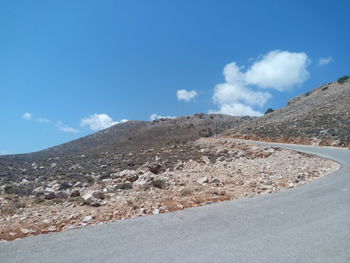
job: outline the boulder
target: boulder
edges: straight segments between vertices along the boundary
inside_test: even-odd
[[[138,175],[136,171],[134,170],[125,170],[121,171],[118,175],[118,177],[124,180],[125,181],[133,182],[137,180],[138,179]]]
[[[102,191],[93,191],[88,193],[84,195],[83,194],[84,204],[86,204],[92,206],[101,206],[102,204],[101,199],[105,198],[104,197],[104,195]]]
[[[146,190],[150,188],[151,188],[152,184],[155,174],[151,172],[147,172],[140,176],[139,176],[138,180],[136,180],[133,184],[133,188],[137,190]]]
[[[32,192],[33,194],[37,196],[44,195],[45,189],[42,187],[39,187],[35,188]]]
[[[154,163],[149,163],[144,166],[151,172],[155,174],[158,174],[161,168],[161,165],[159,163],[153,162]]]
[[[76,197],[80,196],[80,191],[77,189],[73,189],[70,194],[70,197]]]
[[[63,191],[57,191],[55,194],[56,198],[64,199],[67,198],[67,194]]]
[[[46,188],[44,192],[44,198],[47,199],[54,199],[56,197],[56,193],[54,189],[50,188]]]

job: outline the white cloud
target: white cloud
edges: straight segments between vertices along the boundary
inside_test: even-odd
[[[5,150],[0,150],[0,155],[4,155],[11,154],[9,151]]]
[[[197,91],[193,90],[192,91],[188,91],[184,89],[180,89],[182,90],[177,90],[177,98],[180,102],[182,100],[188,102],[195,98],[197,95]]]
[[[284,91],[289,89],[296,85],[300,84],[308,78],[309,74],[307,67],[310,61],[305,53],[296,53],[285,51],[276,50],[270,52],[263,56],[244,72],[243,67],[239,67],[235,62],[230,63],[225,66],[223,72],[225,83],[216,85],[214,89],[213,101],[220,108],[216,111],[211,110],[210,112],[220,113],[239,116],[237,115],[262,116],[261,112],[252,108],[255,107],[263,107],[272,96],[269,92],[256,90],[260,88],[265,89],[274,89],[280,91]],[[255,89],[251,88],[255,85]]]
[[[61,121],[57,121],[56,124],[56,128],[57,126],[58,130],[65,132],[72,133],[76,133],[80,131],[76,129],[68,126],[62,123],[64,122]]]
[[[215,87],[213,96],[214,102],[220,105],[223,104],[229,104],[235,102],[242,102],[253,106],[255,105],[261,107],[264,105],[271,96],[269,92],[254,91],[250,89],[243,85],[235,84],[226,83],[222,84],[219,84]]]
[[[309,73],[307,70],[307,66],[309,65],[310,61],[307,55],[302,52],[298,53],[286,51],[274,50],[263,56],[261,60],[255,62],[245,74],[245,80],[248,84],[255,85],[262,88],[270,88],[282,91],[287,90],[294,86],[302,83],[309,77]]]
[[[165,119],[172,119],[177,117],[173,116],[162,116],[154,113],[150,115],[149,119],[152,121],[158,119],[164,118]]]
[[[44,118],[37,118],[33,120],[40,123],[51,123],[51,120]]]
[[[23,119],[28,120],[29,120],[41,123],[51,123],[51,120],[44,118],[33,118],[33,114],[27,112],[23,114],[22,117]]]
[[[104,129],[116,124],[121,123],[119,122],[124,122],[128,121],[127,119],[123,119],[120,121],[113,121],[111,117],[109,115],[105,114],[99,114],[95,113],[95,114],[89,116],[89,117],[81,119],[80,125],[83,127],[84,126],[89,126],[90,129],[95,131]]]
[[[229,104],[224,104],[220,105],[220,107],[218,111],[216,111],[210,110],[209,113],[220,113],[235,116],[260,116],[264,115],[260,112],[258,111],[256,111],[250,106],[239,103],[231,103]]]
[[[319,58],[318,64],[322,66],[322,65],[326,65],[332,62],[334,60],[330,57],[325,58],[321,57],[322,58]]]
[[[32,114],[27,112],[23,114],[22,117],[23,119],[28,120],[32,119]]]

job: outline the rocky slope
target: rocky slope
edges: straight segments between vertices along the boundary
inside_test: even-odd
[[[336,82],[325,84],[305,94],[296,97],[290,100],[287,107],[276,110],[252,121],[241,125],[230,130],[224,133],[225,136],[248,139],[279,142],[284,142],[308,144],[321,145],[344,146],[350,146],[350,79],[344,78]]]
[[[208,137],[251,120],[251,117],[235,117],[217,114],[196,114],[191,116],[180,117],[175,119],[161,119],[150,122],[140,121],[130,121],[116,125],[91,135],[42,151],[28,154],[0,156],[0,190],[9,194],[30,195],[35,188],[46,185],[47,181],[57,180],[71,186],[77,182],[90,183],[97,179],[107,178],[112,174],[124,169],[134,169],[149,161],[153,161],[156,157],[162,159],[162,170],[180,160],[198,159],[200,155],[197,148],[186,143],[202,137]]]

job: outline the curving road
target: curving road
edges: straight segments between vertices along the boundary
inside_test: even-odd
[[[350,150],[293,145],[280,145],[283,147],[315,154],[338,161],[343,165],[342,169],[334,173],[297,188],[258,197],[225,202],[171,213],[143,217],[76,230],[37,236],[9,242],[0,243],[0,263],[24,262],[28,263],[51,262],[114,262],[231,262],[248,263],[281,262],[285,263],[294,262],[331,263],[350,262]]]

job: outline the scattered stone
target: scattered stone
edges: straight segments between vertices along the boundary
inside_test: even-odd
[[[73,189],[70,194],[70,197],[79,197],[80,196],[80,192],[79,189]]]
[[[34,229],[20,228],[20,231],[24,234],[29,234],[37,232],[34,230]]]
[[[199,184],[203,184],[208,183],[208,177],[203,177],[197,180],[198,185]]]
[[[56,226],[53,225],[51,226],[46,230],[49,232],[53,232],[57,231],[57,230]]]

